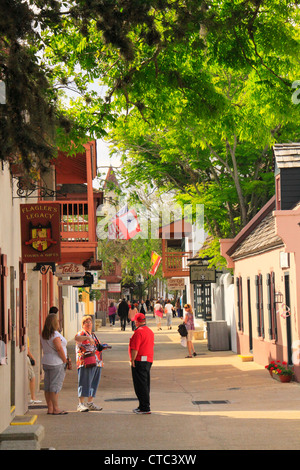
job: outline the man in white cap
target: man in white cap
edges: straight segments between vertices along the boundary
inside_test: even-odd
[[[130,339],[129,346],[129,356],[131,364],[132,376],[135,393],[139,401],[139,406],[132,411],[137,414],[151,414],[150,405],[150,370],[153,362],[154,350],[154,334],[151,329],[146,326],[146,319],[144,314],[138,312],[134,318],[136,329]]]

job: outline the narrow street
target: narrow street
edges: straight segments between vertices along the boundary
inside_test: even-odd
[[[46,434],[41,447],[59,450],[103,450],[102,454],[109,459],[113,452],[127,451],[126,456],[139,450],[183,451],[190,455],[197,450],[300,450],[300,389],[298,383],[283,384],[272,379],[264,367],[252,362],[244,362],[230,351],[208,351],[206,340],[195,341],[195,348],[199,355],[191,359],[185,359],[186,349],[180,345],[177,329],[180,319],[173,319],[172,331],[163,324],[163,331],[156,332],[155,321],[151,315],[147,315],[147,322],[155,333],[155,359],[151,374],[151,415],[138,416],[131,411],[137,404],[133,389],[127,351],[131,328],[121,332],[118,321],[115,327],[104,326],[97,334],[100,340],[112,345],[112,349],[105,352],[102,376],[95,403],[104,407],[102,412],[77,413],[77,377],[74,354],[74,344],[70,343],[69,347],[74,369],[67,372],[64,386],[59,398],[60,407],[69,413],[64,416],[48,416],[43,406],[31,407],[28,413],[38,415],[36,423],[44,426]],[[38,395],[44,401],[42,390]]]

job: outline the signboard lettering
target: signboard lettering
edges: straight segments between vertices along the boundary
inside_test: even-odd
[[[60,247],[60,203],[48,203],[30,204],[21,204],[20,207],[22,260],[23,263],[47,263],[60,261],[61,254]]]
[[[215,283],[216,281],[216,272],[214,268],[209,268],[208,266],[196,265],[191,265],[190,268],[190,282],[195,284],[199,283],[203,283],[210,282]]]
[[[83,265],[72,263],[67,263],[65,264],[56,266],[56,270],[55,275],[59,277],[68,276],[77,277],[81,277],[85,275],[85,269]]]
[[[172,279],[168,279],[167,284],[169,290],[184,290],[185,288],[185,279],[183,278],[170,278]]]

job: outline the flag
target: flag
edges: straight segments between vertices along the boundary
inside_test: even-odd
[[[113,219],[111,219],[108,229],[109,239],[123,239],[128,240],[134,237],[137,233],[141,231],[136,211],[133,209],[129,209],[127,204],[121,208]]]
[[[163,258],[156,253],[157,252],[152,252],[151,257],[151,268],[149,272],[149,274],[154,276],[155,275],[160,264],[162,259]]]

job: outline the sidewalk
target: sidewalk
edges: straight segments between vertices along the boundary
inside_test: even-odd
[[[129,326],[125,332],[120,330],[119,321],[115,327],[106,326],[96,333],[100,340],[112,345],[112,349],[104,352],[104,365],[95,403],[103,407],[102,412],[77,413],[77,376],[74,353],[74,342],[68,345],[73,364],[73,370],[66,373],[66,379],[58,400],[61,409],[68,411],[68,415],[60,416],[46,415],[46,409],[37,405],[29,410],[28,415],[38,415],[36,423],[44,426],[46,434],[41,447],[59,450],[101,450],[105,451],[158,450],[255,450],[300,449],[300,389],[298,383],[283,384],[272,379],[264,367],[252,362],[242,362],[238,356],[230,351],[209,352],[205,339],[194,342],[198,357],[186,359],[187,350],[181,346],[177,327],[180,322],[179,318],[173,319],[173,330],[168,330],[164,324],[163,331],[157,332],[153,315],[147,315],[147,323],[155,333],[155,357],[151,372],[151,415],[136,415],[131,410],[137,406],[128,358],[128,343],[132,332]],[[42,390],[37,396],[45,403]]]

